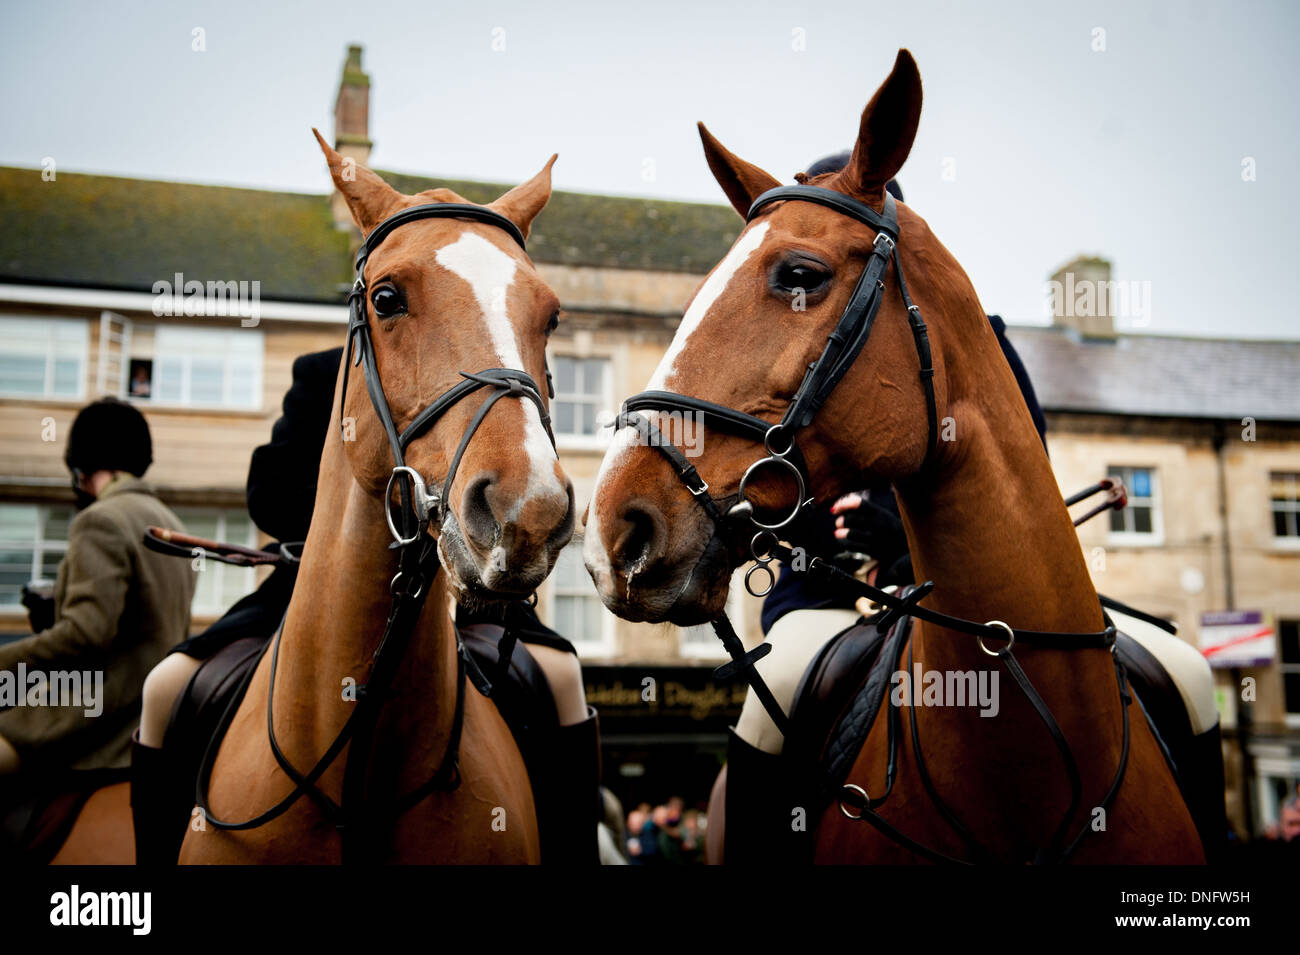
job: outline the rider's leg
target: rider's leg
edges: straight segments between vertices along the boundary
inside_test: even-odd
[[[18,773],[21,763],[18,752],[8,740],[0,735],[0,777]]]
[[[171,653],[153,668],[145,680],[142,693],[142,708],[139,737],[139,744],[150,747],[161,747],[167,724],[176,700],[202,662],[183,653]]]
[[[558,785],[536,785],[535,794],[541,831],[542,863],[589,865],[598,863],[598,825],[603,808],[600,793],[600,755],[598,721],[595,711],[587,706],[579,661],[573,653],[531,643],[528,648],[546,677],[554,699],[560,725],[547,748],[548,777]]]
[[[831,638],[856,622],[860,615],[856,610],[832,609],[793,610],[778,619],[769,632],[767,641],[773,649],[755,665],[787,717],[791,711],[799,684],[808,665],[816,654]],[[748,693],[734,732],[740,739],[764,753],[780,754],[785,739],[755,694]]]
[[[142,865],[170,865],[176,862],[192,804],[192,783],[177,778],[173,755],[161,749],[168,721],[176,701],[202,662],[182,653],[171,653],[148,674],[144,684],[141,723],[132,747],[131,803],[136,841],[136,862]]]

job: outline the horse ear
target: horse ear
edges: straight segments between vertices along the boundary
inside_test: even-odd
[[[514,188],[487,206],[498,212],[518,226],[525,238],[528,238],[531,223],[548,202],[552,190],[551,169],[559,154],[553,154],[541,171],[527,181]]]
[[[385,216],[402,196],[370,169],[343,157],[329,145],[314,127],[313,132],[327,160],[331,176],[336,186],[345,199],[355,222],[364,234],[369,233]]]
[[[919,124],[922,101],[921,79],[915,61],[909,51],[900,48],[892,71],[876,92],[862,114],[858,139],[849,162],[832,183],[840,191],[859,196],[869,196],[879,192],[897,173],[910,153]]]
[[[711,171],[733,206],[743,218],[747,216],[754,199],[768,190],[779,186],[780,182],[762,169],[739,158],[726,149],[707,129],[701,121],[698,127],[707,162]]]

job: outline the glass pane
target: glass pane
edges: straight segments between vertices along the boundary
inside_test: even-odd
[[[233,405],[243,407],[254,407],[260,403],[260,396],[256,391],[257,382],[256,367],[251,363],[241,360],[232,363],[230,375],[230,387],[229,402]]]
[[[571,640],[576,639],[575,631],[576,625],[574,614],[577,598],[560,596],[556,598],[554,614],[554,629],[563,636]]]
[[[1133,516],[1134,526],[1134,530],[1139,533],[1148,534],[1152,532],[1152,513],[1151,508],[1147,507],[1128,508]]]
[[[224,378],[224,361],[219,358],[194,357],[191,364],[190,400],[194,402],[211,403],[221,403],[224,398],[223,392]]]
[[[41,563],[39,577],[52,581],[57,578],[58,568],[66,552],[51,550],[43,550],[41,554]]]
[[[24,395],[40,395],[44,393],[44,386],[46,361],[44,356],[32,356],[5,354],[0,356],[0,382],[3,382],[3,390],[8,393]]]
[[[79,361],[75,359],[61,359],[56,360],[54,364],[54,375],[52,389],[53,394],[60,395],[75,396],[79,391],[81,370]]]
[[[1284,511],[1274,510],[1273,515],[1274,532],[1275,536],[1280,537],[1288,536],[1289,532],[1287,515]]]
[[[191,607],[193,611],[210,612],[218,607],[219,601],[217,596],[221,566],[213,561],[203,561],[203,570],[196,574],[196,587]]]
[[[585,435],[594,435],[596,432],[596,409],[595,405],[590,403],[581,405],[582,413],[582,429],[581,433]]]
[[[73,509],[64,507],[52,507],[44,510],[43,516],[44,522],[42,537],[45,542],[67,542],[68,529],[74,514]]]
[[[574,434],[574,405],[568,401],[557,401],[554,407],[555,421],[555,432],[563,434]]]
[[[1109,514],[1110,528],[1111,532],[1118,533],[1123,532],[1127,529],[1125,521],[1124,511],[1120,510],[1111,510]]]
[[[1142,498],[1146,498],[1151,496],[1152,489],[1151,472],[1147,469],[1134,469],[1132,476],[1132,483],[1129,488],[1134,496]]]
[[[585,610],[584,621],[584,629],[580,639],[595,642],[601,640],[602,620],[601,622],[602,606],[597,598],[583,598],[582,602]]]
[[[164,357],[156,360],[154,366],[153,396],[156,400],[174,402],[182,401],[182,388],[183,366],[182,361],[175,357]]]
[[[555,382],[557,393],[563,393],[572,394],[576,388],[576,372],[574,359],[565,357],[556,357]]]
[[[38,516],[38,508],[34,505],[0,505],[0,542],[12,542],[30,544],[35,540]]]
[[[227,543],[233,543],[249,547],[256,546],[256,540],[254,536],[254,529],[251,520],[246,512],[234,511],[226,513],[226,526],[224,532]]]
[[[589,395],[598,396],[602,394],[603,388],[603,373],[606,362],[604,359],[594,359],[584,362],[583,375],[583,392]]]
[[[34,553],[30,550],[0,550],[0,606],[20,606],[21,588],[31,579]]]
[[[222,568],[222,583],[221,608],[224,611],[255,588],[255,571],[251,568],[239,568],[227,566]]]

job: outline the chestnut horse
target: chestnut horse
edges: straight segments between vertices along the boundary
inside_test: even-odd
[[[573,531],[572,487],[558,462],[537,402],[505,399],[478,418],[490,397],[477,393],[453,404],[405,449],[405,464],[437,488],[455,470],[441,518],[422,533],[435,534],[442,571],[423,583],[428,593],[372,735],[365,777],[365,805],[403,807],[381,825],[368,858],[382,862],[525,863],[540,859],[534,803],[522,756],[493,702],[466,687],[450,610],[454,601],[526,597],[542,582]],[[265,813],[295,789],[268,744],[268,692],[274,680],[274,736],[286,760],[304,775],[327,753],[358,705],[355,689],[366,682],[389,612],[399,562],[386,519],[394,460],[389,437],[360,368],[345,378],[351,347],[343,361],[310,530],[273,668],[273,654],[264,655],[215,757],[208,796],[212,818],[238,823]],[[491,217],[403,218],[364,261],[360,348],[370,347],[393,423],[400,434],[435,399],[486,369],[519,369],[535,382],[545,380],[545,345],[558,313],[558,298],[538,276],[520,241],[549,198],[551,159],[539,174],[485,207],[512,222],[520,237]],[[347,752],[358,744],[355,736],[314,783],[319,790],[293,802],[285,812],[252,829],[222,829],[195,815],[182,847],[182,863],[336,863],[343,847],[325,799],[342,805]],[[333,178],[364,235],[400,211],[432,203],[467,202],[445,188],[403,196],[366,168],[351,166],[320,139]],[[441,766],[460,779],[405,804]]]
[[[908,292],[929,323],[937,433],[932,434],[920,354],[893,264],[884,275],[883,298],[866,346],[797,437],[813,497],[822,501],[885,480],[895,487],[918,581],[936,582],[923,606],[973,622],[1008,621],[1014,628],[1091,635],[1106,627],[1070,518],[1029,414],[968,277],[916,212],[897,205],[898,249]],[[874,248],[876,229],[815,201],[778,201],[762,206],[697,292],[649,387],[722,405],[774,423],[782,416],[843,312]],[[716,618],[724,608],[732,570],[746,558],[750,536],[717,517],[741,497],[739,479],[763,452],[753,439],[710,428],[701,455],[692,459],[713,506],[704,508],[663,453],[625,426],[605,456],[588,511],[584,558],[605,604],[623,618],[693,624]],[[976,707],[916,707],[917,727],[934,790],[994,858],[1026,862],[1049,840],[1072,800],[1060,754],[1025,694],[1005,679],[998,717],[984,719]],[[1080,643],[1079,649],[1016,646],[1017,659],[1049,708],[1075,757],[1084,788],[1069,833],[1085,828],[1114,780],[1123,750],[1122,706],[1111,652]],[[1131,748],[1125,774],[1103,830],[1084,837],[1070,861],[1094,863],[1203,862],[1200,839],[1152,732],[1130,702]],[[911,55],[901,50],[891,73],[864,110],[851,160],[843,170],[799,182],[835,191],[882,214],[886,187],[907,158],[919,124],[922,83]],[[879,815],[915,842],[956,859],[970,856],[966,845],[940,816],[920,779],[905,718],[897,779]],[[816,862],[915,863],[923,857],[832,804],[815,820]],[[970,634],[915,620],[909,641],[913,660],[927,670],[980,672],[998,666]],[[757,197],[780,184],[770,174],[730,153],[700,125],[707,163],[733,206],[745,217]],[[847,778],[870,794],[885,790],[887,720],[877,718]],[[790,511],[791,486],[769,468],[756,473],[746,497],[759,511]],[[722,825],[710,812],[710,843]]]

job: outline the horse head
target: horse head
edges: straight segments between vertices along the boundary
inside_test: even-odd
[[[520,369],[538,383],[546,380],[545,344],[558,319],[560,303],[517,241],[500,226],[454,217],[438,217],[409,222],[392,231],[366,258],[363,270],[365,315],[380,385],[399,434],[441,395],[487,369]],[[467,435],[450,487],[429,532],[437,534],[440,557],[459,600],[527,596],[544,580],[573,531],[573,487],[562,470],[539,407],[530,400],[497,401],[480,421],[474,419],[488,397],[480,391],[452,404],[406,447],[404,463],[440,492]],[[364,374],[340,376],[342,411],[334,433],[341,435],[351,476],[365,493],[385,502],[394,466],[390,439],[372,404]],[[368,169],[344,159],[317,134],[333,178],[363,236],[400,210],[432,203],[470,203],[447,188],[403,195]],[[523,237],[550,197],[553,157],[537,175],[486,206],[515,225]]]
[[[877,231],[864,222],[816,202],[774,201],[750,215],[755,198],[780,185],[770,174],[730,153],[701,124],[700,132],[708,165],[732,204],[749,221],[729,252],[699,287],[648,388],[701,398],[775,424],[780,420],[839,322],[872,254]],[[725,604],[732,569],[744,560],[751,533],[731,533],[701,507],[659,451],[635,428],[622,428],[603,461],[587,516],[585,562],[606,605],[623,617],[688,624],[713,618]],[[864,349],[807,424],[781,441],[796,441],[811,494],[822,500],[877,482],[904,482],[927,466],[934,442],[916,335],[891,265],[884,274],[883,296]],[[937,417],[944,417],[955,397],[947,376],[962,338],[984,335],[997,348],[969,280],[916,213],[897,204],[899,243],[910,285],[933,322],[933,391]],[[908,51],[900,51],[892,71],[865,108],[850,162],[840,171],[798,181],[842,194],[880,214],[886,202],[885,187],[907,159],[918,128],[922,97],[919,73]],[[754,437],[708,428],[692,461],[713,500],[725,506],[739,499],[742,474],[763,454]],[[756,513],[787,513],[797,504],[792,469],[766,468],[756,471],[744,494]],[[662,418],[662,412],[642,411],[650,419]]]

